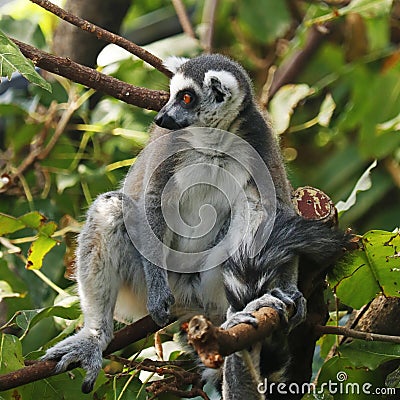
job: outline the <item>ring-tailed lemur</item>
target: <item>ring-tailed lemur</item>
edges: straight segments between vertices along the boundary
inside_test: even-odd
[[[296,215],[291,204],[290,188],[276,138],[255,103],[250,78],[240,65],[221,55],[203,55],[193,59],[171,58],[165,64],[174,74],[170,84],[170,99],[156,117],[149,145],[143,150],[126,180],[124,189],[100,195],[90,207],[85,225],[79,237],[77,255],[77,274],[79,294],[84,317],[84,326],[77,334],[62,341],[46,352],[45,359],[58,359],[58,371],[64,370],[72,363],[79,363],[87,372],[82,391],[90,392],[102,365],[102,352],[113,337],[113,312],[132,320],[149,313],[157,324],[164,326],[172,315],[179,316],[204,313],[215,323],[223,323],[226,328],[239,322],[256,323],[250,312],[263,306],[272,306],[280,312],[289,330],[304,319],[306,311],[305,300],[297,288],[297,256],[303,252],[317,259],[329,258],[340,251],[345,236],[320,224],[304,220]],[[256,373],[246,373],[246,365],[240,355],[228,356],[225,362],[223,391],[226,399],[258,398],[254,376],[266,374],[268,361],[262,359],[268,344],[260,344],[251,350]],[[235,159],[235,143],[218,132],[198,134],[191,127],[220,128],[241,138],[257,152],[269,170],[275,190],[268,199],[269,205],[264,204],[249,170],[240,167]],[[177,205],[187,233],[197,223],[202,205],[209,204],[215,210],[213,228],[196,238],[175,233],[163,216],[164,204]],[[154,254],[152,239],[142,225],[146,220],[154,235],[172,250],[192,252],[210,251],[207,257],[194,258],[191,273],[161,268],[158,261],[168,263],[169,254]],[[240,190],[244,193],[249,225],[235,252],[219,244],[230,223],[234,235],[242,233],[242,203],[235,197]],[[270,236],[259,252],[253,251],[255,236],[270,225]],[[218,189],[230,190],[221,170],[233,177],[238,190],[231,190],[229,199]],[[277,209],[275,221],[267,221],[272,215],[266,211],[271,204]],[[183,151],[170,152],[176,142],[184,141]],[[210,266],[224,252],[229,253],[214,269]],[[163,205],[163,191],[167,185],[171,185]],[[246,158],[247,150],[243,148],[238,156]],[[176,137],[167,134],[183,129]],[[197,181],[197,185],[187,185],[192,178]],[[132,225],[137,239],[132,241]],[[288,307],[294,310],[289,319]],[[287,357],[282,349],[281,359]]]

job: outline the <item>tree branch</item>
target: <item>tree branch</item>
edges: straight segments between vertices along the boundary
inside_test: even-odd
[[[67,78],[73,81],[109,95],[125,102],[142,108],[159,111],[168,100],[169,94],[164,91],[160,91],[134,86],[107,75],[101,73],[91,68],[79,64],[67,58],[58,57],[35,48],[27,44],[11,38],[19,47],[23,55],[32,60],[35,65],[45,70]]]
[[[194,348],[205,366],[211,368],[217,368],[223,363],[223,357],[247,348],[252,344],[264,339],[280,328],[280,317],[276,310],[269,307],[264,307],[252,313],[257,318],[258,322],[257,328],[247,324],[239,324],[226,330],[215,326],[203,316],[196,316],[191,319],[187,327],[188,341]]]
[[[69,23],[83,30],[96,35],[98,39],[104,40],[104,41],[118,45],[141,59],[161,72],[169,78],[172,78],[172,73],[162,65],[162,60],[146,50],[132,42],[120,36],[110,32],[66,11],[47,0],[29,0]]]
[[[319,335],[328,334],[334,334],[352,338],[365,340],[368,341],[377,341],[395,343],[400,344],[400,336],[385,335],[376,333],[364,332],[341,326],[326,326],[318,325],[314,328]]]
[[[4,391],[58,374],[55,370],[57,362],[52,360],[50,361],[36,361],[21,369],[0,376],[0,391]],[[160,329],[160,327],[152,320],[150,316],[146,316],[138,321],[116,332],[113,339],[103,354],[108,355],[127,346],[128,345],[144,338]],[[68,369],[74,369],[77,365],[71,367]]]

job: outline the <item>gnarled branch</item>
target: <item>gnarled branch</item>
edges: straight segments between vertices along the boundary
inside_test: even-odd
[[[171,78],[173,73],[163,66],[162,60],[157,57],[143,48],[128,40],[116,34],[110,32],[92,23],[70,13],[47,0],[29,0],[52,13],[62,19],[83,30],[96,35],[98,39],[104,40],[104,41],[118,45],[141,59],[161,72],[168,77]]]
[[[158,111],[168,101],[169,95],[167,92],[163,91],[152,90],[145,88],[134,86],[110,76],[101,73],[92,68],[81,65],[67,58],[59,57],[40,50],[18,40],[12,39],[20,49],[23,55],[33,61],[35,65],[45,70],[67,78],[73,81],[109,95],[130,104],[143,108]]]

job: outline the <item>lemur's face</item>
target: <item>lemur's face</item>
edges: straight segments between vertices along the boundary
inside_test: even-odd
[[[178,68],[170,83],[170,98],[168,102],[161,110],[158,114],[155,119],[156,124],[164,128],[175,130],[185,128],[189,126],[204,127],[211,127],[228,130],[236,119],[242,105],[245,95],[241,89],[238,80],[231,72],[224,70],[217,70],[209,69],[202,76],[203,80],[199,82],[199,74],[194,71],[192,77],[187,63],[184,68]]]

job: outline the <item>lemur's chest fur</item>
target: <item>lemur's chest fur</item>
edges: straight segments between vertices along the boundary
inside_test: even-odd
[[[189,253],[205,252],[215,246],[222,228],[228,224],[234,207],[241,207],[236,203],[239,193],[246,193],[251,173],[237,160],[243,159],[243,154],[235,156],[234,150],[226,149],[228,156],[221,148],[220,144],[211,147],[209,142],[206,149],[199,149],[187,150],[176,167],[173,178],[176,189],[170,203],[176,207],[177,217],[172,219],[166,234],[167,239],[174,250]],[[199,138],[194,142],[198,146]],[[189,136],[188,141],[194,141]],[[212,149],[218,147],[218,151]]]

